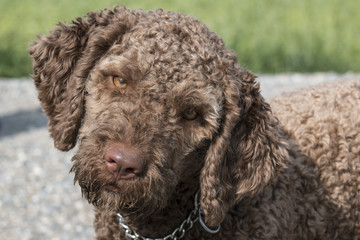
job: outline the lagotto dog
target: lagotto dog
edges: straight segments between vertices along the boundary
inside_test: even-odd
[[[68,25],[62,24],[31,44],[30,53],[33,60],[33,76],[43,108],[49,119],[49,130],[57,148],[66,151],[78,145],[71,170],[82,189],[83,196],[95,206],[95,228],[98,239],[146,239],[151,238],[178,239],[360,239],[360,200],[359,196],[360,170],[360,80],[335,83],[297,92],[277,99],[270,106],[261,96],[255,75],[241,67],[234,52],[226,48],[223,41],[200,22],[186,15],[161,10],[145,12],[141,10],[132,11],[123,7],[113,9],[90,13],[84,18],[78,18]]]

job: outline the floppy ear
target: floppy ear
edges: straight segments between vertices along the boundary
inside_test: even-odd
[[[201,174],[200,182],[201,194],[201,198],[200,202],[205,221],[209,226],[216,227],[222,222],[226,214],[231,207],[245,197],[253,195],[261,191],[276,176],[278,171],[283,167],[285,162],[288,157],[287,152],[287,146],[282,136],[277,119],[272,115],[270,107],[259,93],[259,85],[255,80],[255,75],[241,68],[235,79],[229,79],[225,80],[225,94],[224,116],[222,128],[218,137],[214,139],[209,148]]]
[[[90,71],[103,54],[111,47],[113,43],[120,40],[122,36],[135,22],[135,16],[128,9],[116,7],[113,11],[106,9],[101,12],[89,12],[85,18],[78,18],[72,22],[72,25],[58,24],[59,27],[50,31],[50,35],[46,36],[41,36],[38,41],[31,43],[29,52],[33,60],[33,77],[37,89],[40,101],[45,112],[49,119],[49,129],[51,136],[54,140],[55,145],[58,149],[66,151],[74,147],[84,112],[85,83]]]

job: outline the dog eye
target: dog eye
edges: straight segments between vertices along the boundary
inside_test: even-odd
[[[187,109],[187,110],[183,112],[183,117],[187,120],[192,121],[190,120],[195,120],[198,116],[198,112],[194,111],[196,110],[191,109]]]
[[[121,89],[125,89],[127,88],[127,84],[125,80],[120,77],[113,77],[113,82],[116,87]]]

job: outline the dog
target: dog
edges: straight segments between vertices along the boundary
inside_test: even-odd
[[[98,239],[360,239],[360,199],[358,194],[360,178],[360,80],[334,83],[285,95],[274,100],[271,105],[264,100],[254,74],[239,65],[235,52],[227,49],[223,40],[196,19],[183,14],[158,10],[154,11],[130,10],[123,6],[98,12],[89,12],[85,18],[77,18],[70,24],[61,23],[47,35],[32,43],[29,51],[33,61],[33,77],[42,107],[49,119],[49,131],[57,149],[67,151],[78,145],[72,160],[72,171],[75,180],[81,187],[83,196],[95,207],[95,229]]]

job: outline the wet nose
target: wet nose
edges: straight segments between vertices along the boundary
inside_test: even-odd
[[[136,176],[141,174],[143,171],[143,163],[136,150],[130,147],[123,144],[117,144],[109,147],[106,151],[104,157],[107,170],[111,173],[117,178],[127,180],[125,179],[130,179]]]

